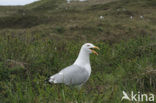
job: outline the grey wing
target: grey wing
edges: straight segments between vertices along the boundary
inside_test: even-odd
[[[87,81],[89,77],[89,73],[87,72],[85,68],[80,67],[76,65],[72,65],[60,71],[59,74],[62,75],[62,83],[65,83],[67,85],[79,85],[86,82]]]

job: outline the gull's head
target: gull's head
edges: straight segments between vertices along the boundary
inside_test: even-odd
[[[93,53],[97,55],[99,54],[94,50],[96,49],[100,50],[99,47],[96,46],[91,43],[84,43],[86,44],[82,45],[82,49],[86,51],[86,52],[90,54]]]

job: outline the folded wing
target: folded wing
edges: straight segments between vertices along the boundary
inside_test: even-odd
[[[80,85],[84,83],[88,80],[89,76],[89,74],[86,69],[81,67],[77,65],[73,65],[69,66],[62,70],[58,73],[50,77],[50,78],[49,82],[54,83],[63,83],[67,85]]]

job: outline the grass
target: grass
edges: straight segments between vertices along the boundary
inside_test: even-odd
[[[5,103],[81,103],[121,103],[122,91],[124,90],[128,92],[133,91],[136,93],[139,91],[143,93],[154,93],[156,96],[156,74],[155,70],[156,66],[156,55],[155,20],[156,16],[155,9],[155,0],[123,0],[107,3],[94,0],[83,3],[74,2],[70,4],[66,4],[65,1],[57,0],[59,1],[51,0],[40,0],[42,1],[22,7],[0,7],[0,13],[4,15],[0,17],[0,92],[0,102]],[[51,75],[57,72],[63,68],[73,63],[77,56],[81,45],[86,42],[91,42],[100,47],[99,56],[91,55],[92,74],[90,78],[80,91],[74,88],[63,85],[52,85],[46,82],[47,78]],[[100,15],[104,16],[104,19],[99,19]],[[132,19],[128,18],[131,16],[135,17]],[[125,100],[124,103],[131,103]],[[5,15],[5,10],[9,13]],[[139,17],[143,15],[143,20]],[[12,9],[8,8],[14,8],[12,15]]]

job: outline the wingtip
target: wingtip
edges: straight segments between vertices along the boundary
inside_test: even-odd
[[[48,79],[45,79],[45,83],[47,84],[51,84],[49,81],[50,78],[46,78]]]

